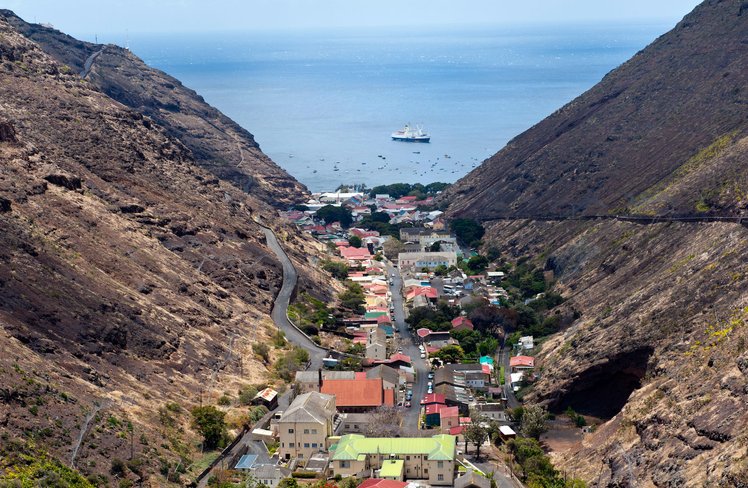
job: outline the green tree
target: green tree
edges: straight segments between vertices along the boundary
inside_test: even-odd
[[[480,459],[480,447],[488,440],[489,434],[487,429],[481,426],[481,422],[476,418],[464,429],[464,436],[466,440],[474,445],[476,449],[476,453],[475,455],[476,459]]]
[[[340,261],[327,260],[323,260],[321,263],[324,270],[332,274],[333,277],[339,280],[345,280],[348,275],[349,269],[348,265],[344,262]]]
[[[365,310],[363,306],[365,299],[363,289],[360,285],[352,282],[346,282],[346,290],[339,295],[340,305],[344,308],[360,314],[364,313]]]
[[[438,265],[434,270],[434,274],[437,276],[444,277],[442,276],[447,276],[448,272],[448,268],[444,265]]]
[[[351,212],[348,208],[340,206],[326,205],[318,210],[314,215],[318,218],[324,220],[327,225],[335,222],[339,222],[343,228],[349,228],[354,219]]]
[[[489,263],[488,259],[484,256],[480,255],[474,255],[468,260],[467,265],[470,271],[476,274],[484,271]]]
[[[457,345],[447,345],[432,355],[433,356],[438,358],[446,363],[456,363],[460,361],[465,358],[465,353],[461,346]]]
[[[196,407],[192,409],[192,428],[202,435],[204,448],[208,450],[223,446],[228,436],[225,421],[225,413],[212,406],[205,406],[201,407]]]
[[[299,488],[299,485],[297,481],[293,478],[285,478],[281,480],[280,481],[277,486],[279,488]]]
[[[363,243],[362,239],[359,236],[355,235],[351,235],[348,240],[349,245],[355,248],[361,248]]]
[[[393,260],[397,258],[399,253],[404,251],[405,247],[403,243],[398,239],[394,237],[391,237],[382,244],[382,247],[384,254],[388,259]]]
[[[539,439],[540,435],[548,430],[547,422],[548,414],[544,407],[537,405],[531,405],[524,408],[524,412],[522,416],[521,425],[521,429],[524,435],[535,439]]]
[[[450,229],[458,239],[465,244],[472,245],[481,239],[485,233],[485,230],[481,224],[472,219],[459,218],[451,221],[450,224]]]

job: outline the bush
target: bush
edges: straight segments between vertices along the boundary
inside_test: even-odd
[[[124,461],[118,458],[112,458],[110,468],[110,475],[122,477],[126,475],[126,465]]]
[[[227,395],[222,395],[218,400],[218,404],[222,406],[230,406],[232,402],[232,398]]]
[[[321,263],[323,269],[331,274],[335,278],[342,281],[346,279],[348,275],[349,269],[348,265],[345,263],[340,261],[324,260]]]
[[[258,393],[258,389],[252,386],[245,386],[239,390],[239,394],[238,398],[239,404],[244,405],[250,405],[252,401]]]
[[[450,228],[457,238],[459,240],[464,244],[470,244],[481,239],[485,233],[485,230],[481,224],[472,219],[458,218],[450,222]]]
[[[264,363],[268,363],[270,359],[269,352],[270,354],[270,350],[268,345],[264,343],[253,343],[252,348],[253,352],[262,359]]]

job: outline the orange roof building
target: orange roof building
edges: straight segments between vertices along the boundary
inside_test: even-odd
[[[336,396],[336,404],[338,411],[347,413],[366,412],[374,409],[383,405],[394,406],[395,401],[394,390],[384,388],[382,378],[373,378],[369,379],[346,379],[324,380],[319,392]]]

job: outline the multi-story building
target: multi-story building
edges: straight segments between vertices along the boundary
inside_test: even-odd
[[[367,477],[376,476],[378,472],[385,471],[385,477],[392,479],[422,479],[434,486],[452,486],[454,480],[456,448],[456,436],[442,434],[427,438],[369,438],[356,434],[348,434],[341,438],[331,458],[333,467],[332,475]]]
[[[279,441],[279,455],[281,459],[295,459],[306,460],[319,451],[324,451],[327,437],[333,435],[334,421],[336,413],[336,405],[335,396],[313,392],[298,395],[277,422]]]

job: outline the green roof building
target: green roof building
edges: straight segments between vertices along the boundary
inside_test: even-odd
[[[356,434],[347,434],[340,439],[331,457],[333,465],[333,475],[367,477],[375,476],[374,471],[381,470],[378,477],[392,479],[422,479],[435,486],[451,486],[454,478],[456,447],[456,437],[451,435],[436,435],[430,438],[369,438]]]

